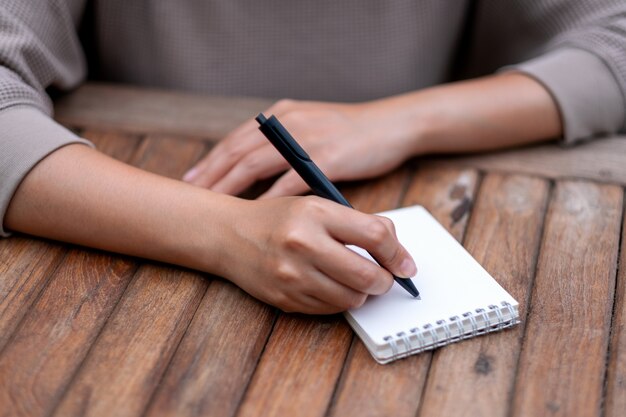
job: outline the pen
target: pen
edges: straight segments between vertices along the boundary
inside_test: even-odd
[[[317,166],[291,135],[273,114],[268,120],[261,112],[255,119],[260,124],[259,129],[291,166],[302,178],[316,195],[330,200],[351,208],[352,206]],[[392,274],[394,279],[397,283],[414,297],[419,297],[419,292],[411,280],[400,278]],[[375,261],[380,265],[382,266],[381,262]]]

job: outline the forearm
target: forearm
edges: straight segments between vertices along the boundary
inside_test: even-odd
[[[390,221],[376,216],[368,215],[317,197],[291,198],[251,201],[239,199],[155,175],[118,162],[84,145],[67,145],[45,158],[26,176],[12,200],[5,218],[7,229],[185,266],[217,274],[230,280],[252,295],[286,310],[313,313],[333,313],[361,305],[369,294],[383,294],[393,284],[392,275],[384,269],[346,248],[344,242],[357,245],[369,251],[397,276],[407,277],[415,274],[415,266],[410,256],[398,241]]]
[[[406,150],[412,155],[432,153],[452,153],[489,150],[554,139],[563,133],[558,109],[551,96],[543,86],[531,78],[517,73],[507,73],[482,78],[439,86],[399,96],[393,97],[367,104],[381,114],[376,116],[386,121],[386,127],[395,126],[391,134],[401,137],[401,143],[406,143]]]
[[[235,199],[152,174],[119,162],[83,145],[70,145],[58,150],[40,162],[27,176],[19,187],[11,202],[5,218],[5,227],[11,230],[106,250],[178,264],[197,269],[219,273],[217,262],[224,242],[219,239],[221,227],[228,223],[223,217]]]

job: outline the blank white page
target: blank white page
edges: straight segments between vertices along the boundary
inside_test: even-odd
[[[427,324],[434,324],[439,320],[448,320],[452,317],[468,312],[474,313],[477,308],[486,308],[490,305],[500,305],[504,301],[516,306],[518,304],[461,245],[421,206],[413,206],[379,214],[389,218],[394,222],[399,240],[413,256],[419,271],[412,281],[420,292],[421,300],[415,299],[396,283],[387,294],[380,296],[371,296],[362,307],[347,312],[377,346],[385,344],[384,337],[402,332],[408,333],[412,328],[421,327]],[[362,255],[367,256],[360,248],[350,247]]]

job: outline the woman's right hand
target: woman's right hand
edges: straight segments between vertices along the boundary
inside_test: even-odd
[[[83,145],[68,145],[54,152],[36,165],[19,186],[5,215],[5,226],[11,230],[82,245],[181,265],[224,276],[254,296],[284,310],[311,313],[332,313],[360,305],[368,294],[381,294],[389,289],[393,281],[388,272],[346,248],[343,243],[353,244],[368,250],[390,270],[400,276],[412,276],[415,271],[407,252],[397,241],[391,222],[384,218],[365,214],[316,197],[294,197],[249,201],[217,193],[150,173],[117,161]]]
[[[412,277],[416,272],[416,266],[405,248],[398,242],[392,222],[387,218],[363,213],[317,197],[310,196],[281,198],[253,201],[239,200],[229,215],[233,220],[227,228],[226,243],[216,272],[230,280],[255,297],[288,312],[300,312],[312,314],[326,314],[339,312],[362,305],[368,296],[382,294],[388,291],[394,282],[388,270],[401,277]],[[388,269],[384,269],[347,248],[344,244],[352,244],[367,250]]]

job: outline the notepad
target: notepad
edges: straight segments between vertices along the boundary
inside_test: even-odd
[[[347,311],[345,315],[349,323],[377,362],[384,364],[407,356],[462,340],[509,327],[519,323],[518,303],[447,231],[427,210],[420,206],[414,206],[378,214],[389,218],[394,222],[399,240],[413,256],[418,267],[418,273],[413,281],[420,292],[421,300],[415,299],[396,283],[386,295],[369,297],[365,304],[359,308]],[[361,248],[350,247],[363,256],[370,257]]]

